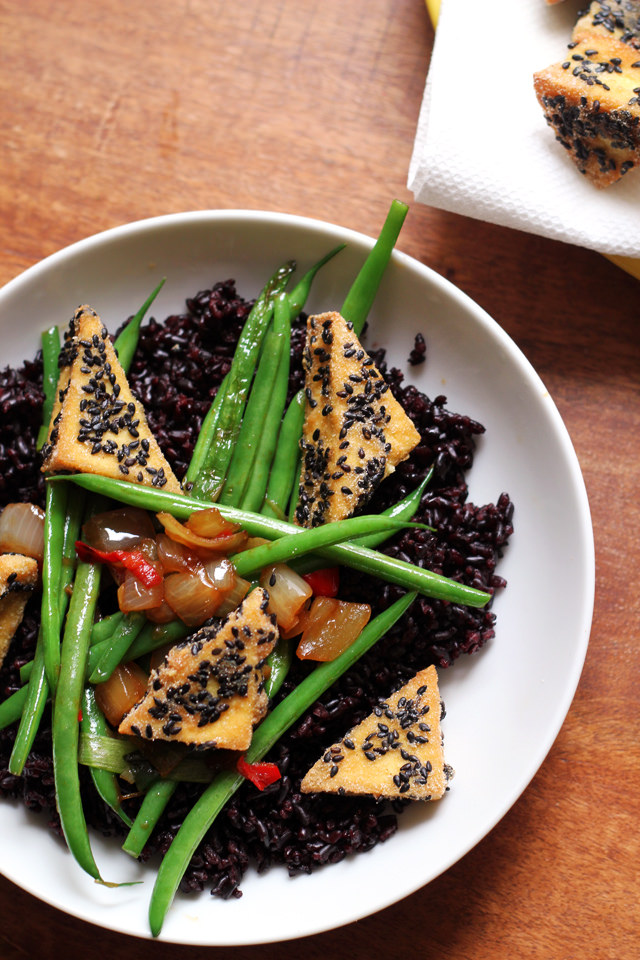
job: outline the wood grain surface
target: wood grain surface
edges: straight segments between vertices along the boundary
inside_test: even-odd
[[[125,222],[163,213],[203,208],[269,209],[316,217],[375,235],[393,195],[412,202],[405,182],[434,37],[423,0],[158,0],[134,4],[120,0],[0,0],[0,212],[0,284],[71,241]],[[454,282],[498,321],[539,371],[565,419],[583,469],[592,510],[597,554],[597,596],[589,652],[575,700],[554,746],[528,789],[493,831],[444,875],[400,903],[344,929],[285,944],[227,950],[153,943],[90,927],[38,901],[0,877],[0,958],[87,958],[97,950],[119,960],[234,956],[239,960],[393,958],[409,950],[425,958],[456,960],[633,960],[640,955],[638,881],[640,804],[638,690],[640,595],[637,582],[640,460],[640,288],[636,280],[596,253],[413,204],[398,246]],[[488,105],[497,92],[479,90],[479,108]],[[500,136],[488,110],[487,136]],[[463,120],[457,105],[452,105],[452,123]]]

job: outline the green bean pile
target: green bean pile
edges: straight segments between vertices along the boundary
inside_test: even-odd
[[[246,759],[249,764],[261,760],[300,716],[347,670],[393,626],[419,594],[478,607],[487,604],[490,595],[379,552],[375,549],[397,530],[410,525],[430,478],[382,515],[355,517],[311,529],[302,529],[291,522],[296,499],[300,442],[304,417],[304,393],[296,394],[287,407],[292,322],[303,310],[316,274],[343,248],[341,244],[312,266],[290,292],[286,292],[296,266],[292,260],[278,267],[257,298],[247,318],[230,367],[203,422],[185,480],[185,496],[173,495],[156,488],[84,473],[48,479],[46,486],[45,539],[41,625],[33,661],[22,669],[23,686],[0,705],[0,728],[19,721],[8,769],[17,776],[22,773],[47,703],[51,702],[54,779],[60,820],[68,847],[81,868],[97,881],[104,882],[94,858],[82,805],[78,756],[84,741],[102,745],[106,755],[118,745],[96,703],[93,686],[108,679],[120,663],[140,659],[160,647],[184,638],[190,631],[180,620],[158,627],[139,613],[117,613],[96,622],[96,606],[100,590],[100,565],[75,559],[74,546],[84,521],[114,502],[157,512],[164,511],[181,520],[215,503],[223,517],[242,526],[249,535],[269,541],[230,557],[239,576],[252,580],[267,565],[286,562],[302,574],[327,565],[345,565],[400,586],[405,594],[364,628],[357,640],[335,660],[319,665],[257,725]],[[243,775],[233,768],[214,775],[185,819],[161,863],[148,909],[151,932],[157,937],[182,877],[195,851],[224,805],[244,781]],[[90,772],[97,792],[129,829],[122,849],[138,858],[176,787],[176,778],[150,777],[134,821],[122,810],[116,770],[109,761],[99,762],[93,757]],[[408,209],[394,200],[379,237],[345,299],[341,312],[359,334],[362,330]],[[56,327],[42,334],[45,402],[40,442],[44,440],[57,388],[59,337]],[[114,342],[125,372],[130,368],[143,318],[161,288],[160,284]],[[292,656],[292,644],[281,639],[271,655],[267,693],[274,698],[287,674]]]

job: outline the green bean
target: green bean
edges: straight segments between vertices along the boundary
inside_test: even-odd
[[[91,644],[94,645],[110,638],[122,622],[125,616],[123,612],[119,610],[102,618],[94,623],[92,629]]]
[[[292,399],[287,409],[281,424],[275,455],[272,464],[264,500],[261,511],[264,515],[284,519],[291,495],[299,475],[298,468],[300,452],[299,444],[305,415],[305,396],[303,391],[299,391]]]
[[[407,524],[381,515],[364,515],[341,520],[313,528],[298,528],[297,532],[262,545],[245,550],[230,557],[238,576],[249,580],[256,575],[264,568],[277,563],[288,563],[298,557],[332,545],[350,540],[354,536],[392,529],[406,528]]]
[[[408,589],[415,590],[425,595],[454,603],[476,607],[485,606],[491,598],[489,594],[415,565],[351,543],[344,543],[322,548],[319,552],[330,565],[345,565]],[[90,490],[95,490],[120,502],[154,511],[166,510],[178,519],[186,519],[194,511],[208,508],[211,504],[185,496],[178,496],[149,487],[89,474],[73,474],[65,477],[63,482],[71,482]],[[220,513],[232,522],[240,525],[252,536],[275,539],[291,534],[302,534],[304,529],[277,519],[219,505]]]
[[[29,689],[28,685],[24,685],[4,700],[0,705],[0,730],[2,730],[19,720],[23,712]]]
[[[89,677],[89,683],[98,684],[104,682],[110,678],[113,672],[126,656],[132,644],[148,621],[145,615],[140,612],[131,612],[125,616],[112,636],[107,639],[107,647],[98,660]]]
[[[383,515],[406,521],[411,520],[419,507],[424,492],[433,477],[433,466],[427,475],[415,489],[395,504],[383,511]],[[373,548],[386,540],[386,533],[373,533],[372,534],[354,538],[353,543],[358,546],[365,546]]]
[[[20,680],[22,684],[26,684],[29,680],[34,666],[34,660],[30,660],[32,661],[28,661],[21,666],[19,670],[19,674]]]
[[[274,330],[277,323],[280,327],[280,314],[284,314],[281,321],[283,329],[279,352],[274,351],[271,363],[275,364],[273,387],[262,409],[262,422],[256,436],[256,447],[254,459],[248,472],[243,495],[239,503],[242,509],[256,511],[260,510],[265,496],[271,466],[277,447],[279,432],[286,406],[289,379],[291,334],[290,319],[290,306],[284,301],[277,301],[274,310]]]
[[[419,507],[422,495],[432,476],[433,472],[433,467],[417,488],[397,503],[383,511],[381,515],[407,521],[411,519]],[[364,546],[373,548],[383,543],[392,535],[394,531],[383,531],[353,538],[350,543],[357,546]],[[291,564],[294,570],[301,575],[320,568],[324,565],[324,561],[310,554]]]
[[[304,453],[300,444],[298,452],[296,463],[291,480],[291,487],[289,497],[287,516],[288,522],[292,524],[296,522],[297,505],[299,497],[298,493],[303,464]]]
[[[92,853],[82,805],[78,765],[79,718],[91,629],[99,590],[101,566],[79,561],[62,643],[59,681],[53,709],[52,736],[54,777],[58,810],[65,839],[72,854],[81,867],[95,879],[102,879]]]
[[[404,614],[415,598],[416,593],[408,593],[368,624],[349,648],[333,661],[319,665],[285,698],[278,704],[256,729],[246,756],[247,762],[252,763],[262,759],[289,727]],[[197,848],[226,802],[243,783],[244,778],[232,768],[220,773],[198,799],[185,818],[160,865],[150,903],[149,914],[150,927],[153,936],[158,936],[181,879]]]
[[[290,308],[285,294],[281,294],[274,302],[273,322],[264,339],[257,368],[232,456],[224,486],[218,499],[219,503],[238,506],[243,502],[244,493],[259,463],[258,452],[261,438],[269,431],[277,435],[277,427],[271,419],[275,415],[279,424],[284,409],[289,367],[290,343]],[[279,396],[284,380],[284,396]],[[258,508],[262,502],[264,492],[259,498]],[[284,357],[285,364],[281,366]]]
[[[43,390],[44,398],[42,412],[42,422],[36,443],[39,450],[47,438],[49,425],[53,408],[55,401],[59,375],[58,359],[60,350],[60,335],[56,325],[42,332],[41,336],[43,367]]]
[[[62,558],[68,489],[65,484],[57,485],[47,484],[45,496],[46,497],[44,527],[44,549],[42,569],[42,597],[41,614],[42,642],[45,668],[49,689],[55,692],[60,664],[60,633],[61,629],[60,588],[62,573]]]
[[[125,614],[120,611],[117,611],[104,617],[93,624],[91,635],[91,643],[92,647],[108,640],[114,633],[116,629],[124,618]],[[20,668],[19,675],[22,683],[27,683],[33,670],[34,665],[34,661],[32,660],[23,664]]]
[[[128,655],[131,660],[136,660],[166,644],[174,644],[187,637],[192,630],[181,621],[175,620],[165,624],[158,625],[148,622],[145,626],[128,651]]]
[[[127,826],[131,827],[133,822],[122,808],[120,791],[118,787],[117,777],[108,771],[94,767],[90,767],[90,774],[97,792],[102,799]],[[86,686],[83,691],[81,729],[83,734],[103,736],[108,736],[109,732],[107,723],[96,701],[92,686]]]
[[[21,775],[35,738],[49,695],[49,686],[46,675],[44,652],[42,623],[37,640],[32,672],[27,685],[23,688],[25,692],[19,723],[8,764],[8,771],[17,776]]]
[[[272,315],[274,300],[284,289],[296,265],[291,261],[281,267],[268,282],[255,303],[244,326],[236,347],[228,377],[228,382],[215,431],[200,474],[193,481],[195,489],[199,496],[211,500],[215,499],[219,494],[225,479],[239,431],[250,386],[261,345]]]
[[[190,462],[185,477],[186,481],[194,485],[193,489],[198,489],[197,480],[203,470],[208,456],[208,452],[214,436],[216,432],[229,379],[227,374],[219,386],[212,403],[202,423]]]
[[[123,851],[136,858],[140,856],[148,839],[177,787],[178,781],[159,779],[150,786],[143,799],[136,817],[122,846]]]
[[[148,310],[165,283],[166,278],[163,278],[135,315],[123,329],[115,340],[114,345],[120,363],[126,374],[129,370],[138,344],[141,323]]]
[[[10,771],[17,775],[21,774],[36,737],[52,688],[47,673],[47,654],[53,677],[58,677],[60,658],[60,631],[69,600],[67,588],[73,576],[75,551],[74,543],[77,538],[85,495],[72,498],[72,503],[62,492],[51,499],[48,489],[46,493],[45,532],[45,559],[43,563],[43,597],[41,607],[42,615],[33,666],[28,679],[27,690],[9,764]]]
[[[376,295],[385,270],[408,211],[407,205],[397,200],[393,200],[385,221],[375,244],[351,287],[343,304],[341,312],[345,320],[352,323],[356,335],[360,336]]]
[[[274,698],[280,689],[289,671],[293,658],[293,644],[291,639],[286,639],[279,637],[275,647],[267,659],[270,669],[269,676],[265,685],[265,691],[270,700]]]
[[[287,295],[291,309],[291,319],[293,320],[301,311],[305,305],[308,297],[313,280],[319,270],[342,250],[346,245],[344,242],[335,247],[324,256],[308,270],[291,292]]]

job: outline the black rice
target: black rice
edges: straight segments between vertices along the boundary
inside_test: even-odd
[[[271,753],[283,777],[261,793],[248,782],[231,800],[196,853],[182,883],[183,891],[208,889],[217,897],[241,896],[241,880],[251,863],[259,872],[274,864],[284,865],[293,876],[381,843],[394,833],[405,802],[390,804],[366,798],[300,794],[300,779],[327,746],[369,713],[373,704],[430,663],[447,668],[460,656],[477,652],[494,637],[495,617],[491,608],[477,610],[420,597],[391,632],[301,718]],[[492,503],[478,507],[469,501],[466,476],[473,463],[477,439],[485,428],[469,416],[448,411],[444,395],[430,399],[403,381],[402,372],[387,366],[383,349],[375,352],[374,360],[421,434],[421,444],[380,488],[369,509],[382,510],[415,488],[433,463],[434,475],[415,518],[438,529],[436,533],[410,530],[396,536],[384,549],[391,555],[411,561],[492,593],[506,585],[495,568],[512,532],[513,506],[504,492]],[[184,476],[201,421],[229,367],[239,333],[251,305],[240,297],[230,279],[187,299],[185,312],[160,323],[152,319],[143,328],[129,378],[132,388],[146,407],[152,430],[179,478]],[[42,503],[43,488],[34,447],[40,419],[42,367],[39,357],[20,368],[0,372],[0,506],[17,499]],[[60,829],[55,808],[49,730],[45,721],[21,778],[6,772],[15,728],[0,732],[0,792],[21,799],[29,809],[43,811],[54,831]],[[32,656],[37,632],[39,597],[34,597],[0,673],[0,698],[18,688],[18,667]],[[186,784],[180,785],[144,853],[144,859],[167,848],[200,788]],[[353,571],[343,570],[340,596],[370,602],[374,615],[396,599],[401,590]],[[83,787],[88,821],[103,834],[123,833],[121,824],[94,794],[83,772]],[[301,356],[305,326],[302,318],[293,329],[290,396],[302,385]],[[410,364],[424,363],[427,345],[419,333],[409,355]],[[310,667],[297,661],[281,692],[283,697]]]

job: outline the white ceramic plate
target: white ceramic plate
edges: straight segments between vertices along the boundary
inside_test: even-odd
[[[320,932],[372,914],[418,889],[452,865],[488,833],[525,789],[549,751],[570,706],[586,654],[593,605],[594,565],[592,528],[583,479],[568,435],[550,395],[526,359],[495,321],[455,287],[412,258],[395,252],[374,307],[369,343],[385,344],[391,362],[404,367],[416,333],[422,330],[428,343],[428,362],[406,373],[427,395],[446,394],[449,407],[479,419],[486,427],[470,477],[470,498],[485,504],[506,490],[515,502],[515,534],[498,571],[509,583],[496,600],[497,637],[476,656],[464,658],[440,677],[447,713],[444,725],[447,758],[457,771],[450,793],[435,805],[417,805],[401,818],[399,832],[385,844],[308,876],[292,879],[279,867],[260,877],[250,872],[242,883],[243,898],[225,902],[203,895],[177,897],[164,924],[161,940],[200,945],[237,945],[284,940]],[[151,313],[159,319],[184,306],[184,298],[220,279],[235,278],[243,296],[254,297],[278,263],[295,256],[301,272],[342,239],[349,246],[319,275],[308,306],[315,311],[339,307],[373,240],[345,229],[298,217],[243,211],[208,211],[155,218],[111,230],[62,250],[25,272],[0,291],[0,325],[4,363],[18,363],[38,349],[40,331],[54,323],[64,325],[77,305],[88,301],[112,331],[138,307],[163,275],[168,279]],[[107,889],[88,880],[42,820],[7,802],[0,804],[0,870],[19,886],[71,915],[120,932],[148,938],[147,909],[155,872],[131,861],[115,844],[95,838],[96,859],[106,880],[143,880],[141,885]]]

